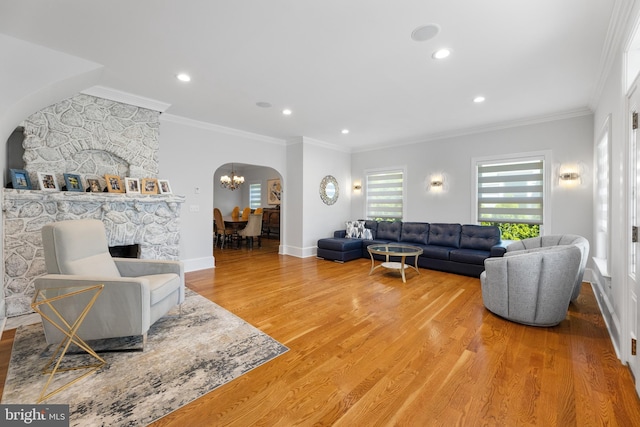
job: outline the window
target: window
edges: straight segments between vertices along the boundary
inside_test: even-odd
[[[545,172],[543,155],[525,158],[484,161],[476,161],[477,173],[477,221],[484,224],[495,224],[499,226],[505,239],[519,239],[537,236],[544,221]]]
[[[403,217],[404,201],[404,171],[400,169],[395,170],[375,171],[366,172],[366,215],[367,219],[392,221],[396,220],[400,221]]]
[[[599,141],[596,147],[596,212],[596,244],[594,249],[595,257],[603,260],[607,263],[609,251],[609,205],[610,171],[609,164],[610,160],[609,151],[609,139],[608,118],[607,123]],[[635,178],[630,181],[633,193],[636,191],[635,184]],[[631,217],[635,219],[636,213],[634,208],[630,213]],[[631,146],[635,145],[635,140],[631,140]],[[631,245],[631,250],[635,250],[635,245]],[[636,206],[631,203],[632,208]],[[633,148],[632,155],[635,155]],[[606,268],[607,272],[610,269]]]
[[[255,209],[261,206],[262,202],[261,195],[261,186],[260,182],[255,184],[250,184],[249,189],[249,205],[251,209]]]

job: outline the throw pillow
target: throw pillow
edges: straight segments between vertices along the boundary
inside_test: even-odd
[[[346,238],[364,239],[362,238],[368,239],[372,239],[372,235],[370,230],[365,228],[365,221],[347,221],[346,224],[347,229],[346,230]]]

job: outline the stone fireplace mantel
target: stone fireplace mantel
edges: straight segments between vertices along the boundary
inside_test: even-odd
[[[105,193],[57,192],[46,191],[3,189],[4,250],[6,315],[10,317],[33,312],[29,306],[33,295],[33,278],[46,273],[40,231],[43,225],[56,221],[92,218],[104,221],[109,246],[140,245],[140,257],[146,259],[179,259],[180,211],[185,196],[171,195],[140,195]]]

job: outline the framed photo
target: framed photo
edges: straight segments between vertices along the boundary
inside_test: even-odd
[[[158,192],[158,180],[155,178],[144,178],[143,180],[142,178],[141,189],[141,193],[144,194],[157,194]]]
[[[120,177],[115,175],[107,175],[109,174],[105,175],[105,179],[107,184],[107,190],[108,192],[117,193],[124,193],[125,189],[123,185]]]
[[[49,191],[59,191],[59,187],[55,177],[55,174],[47,172],[38,172],[38,178],[39,186],[40,190]]]
[[[67,191],[71,191],[80,192],[84,191],[80,175],[67,173],[63,174]]]
[[[267,180],[267,204],[272,205],[281,205],[281,194],[282,190],[281,183],[280,179],[274,179],[270,180]]]
[[[172,194],[172,191],[168,180],[164,179],[160,179],[159,181],[158,179],[158,185],[160,194]]]
[[[10,169],[13,188],[16,189],[32,189],[31,184],[30,178],[28,173],[26,170],[14,169]]]
[[[140,188],[140,182],[139,178],[134,178],[126,177],[125,179],[125,183],[126,193],[140,194]]]
[[[87,179],[87,185],[88,191],[93,192],[102,192],[99,179]]]

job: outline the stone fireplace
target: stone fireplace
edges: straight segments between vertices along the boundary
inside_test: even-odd
[[[3,189],[4,250],[4,294],[7,317],[31,313],[30,303],[34,293],[33,279],[45,273],[40,230],[44,224],[55,221],[86,218],[100,219],[105,225],[109,246],[138,245],[140,259],[179,259],[180,211],[185,197],[170,194],[154,195]],[[34,188],[37,188],[37,171],[55,174],[59,183],[63,182],[63,173],[81,174],[85,185],[88,178],[98,179],[103,189],[106,185],[104,174],[110,174],[125,177],[157,177],[158,171],[157,158],[158,154],[159,112],[87,95],[81,94],[44,109],[27,118],[23,123],[25,138],[23,142],[25,169],[29,174]]]

